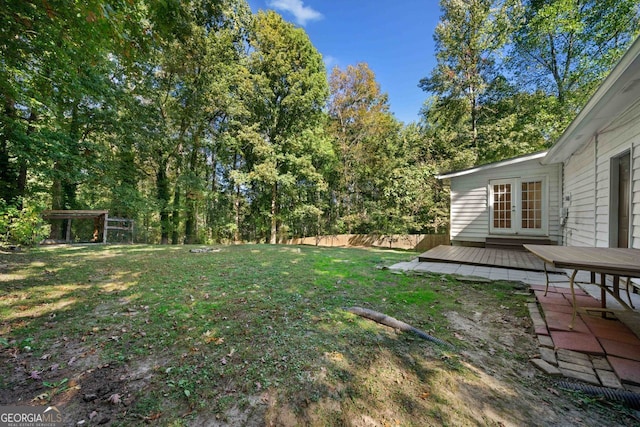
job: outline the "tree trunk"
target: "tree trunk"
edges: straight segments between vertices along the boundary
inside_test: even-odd
[[[179,235],[180,220],[181,198],[182,185],[180,183],[180,179],[182,164],[182,154],[183,148],[182,143],[180,143],[177,150],[176,171],[173,203],[173,211],[171,217],[171,243],[175,245],[180,243],[179,241],[180,233]]]
[[[234,222],[235,226],[234,233],[234,243],[240,243],[240,185],[235,183],[234,200],[233,202],[234,206]],[[239,156],[237,152],[234,155],[234,170],[238,169]]]
[[[51,189],[52,207],[53,210],[71,209],[77,209],[76,197],[77,189],[77,183],[73,174],[74,168],[73,161],[66,160],[56,162],[53,167],[54,171]],[[68,158],[72,158],[78,155],[79,128],[78,117],[78,109],[75,105],[72,109],[72,114],[68,134],[71,145],[67,147],[67,151]],[[53,221],[50,236],[53,239],[65,239],[68,234],[69,221]]]
[[[196,229],[197,221],[197,201],[196,203],[197,195],[192,191],[188,191],[186,195],[186,202],[185,200],[186,207],[185,230],[185,244],[193,244],[198,243],[197,232],[197,227]]]
[[[16,190],[14,186],[16,177],[10,161],[11,157],[9,150],[8,141],[12,140],[15,117],[15,107],[13,99],[5,98],[4,119],[5,123],[3,131],[0,135],[1,136],[0,145],[0,198],[11,204],[16,196]]]
[[[160,207],[161,240],[161,244],[168,244],[169,242],[170,216],[169,218],[169,183],[167,175],[167,160],[159,153],[159,162],[158,169],[156,173],[156,177],[157,197]]]
[[[185,204],[186,209],[185,228],[185,243],[190,244],[198,243],[197,232],[197,211],[199,190],[197,189],[187,188]],[[193,138],[189,162],[189,169],[190,173],[193,178],[198,178],[198,155],[200,148],[199,144],[200,140],[199,136],[195,135]],[[213,159],[213,167],[215,172],[215,153]]]
[[[180,186],[176,181],[175,187],[173,203],[173,210],[171,218],[171,230],[172,228],[171,237],[171,243],[175,245],[180,243],[179,240],[180,212],[181,194],[181,190]]]
[[[11,203],[14,195],[14,192],[12,188],[12,182],[14,182],[15,178],[11,172],[10,157],[6,139],[3,138],[0,142],[0,198],[7,202]]]
[[[17,184],[17,195],[19,198],[19,209],[22,209],[23,205],[23,201],[26,190],[27,182],[27,178],[28,168],[26,159],[19,159],[18,162],[19,166]],[[35,126],[34,124],[38,117],[36,113],[32,110],[30,113],[28,120],[27,134],[28,138],[35,130]]]
[[[51,205],[52,210],[58,210],[63,208],[62,184],[60,179],[54,178],[50,191],[52,200]],[[54,240],[63,239],[62,228],[62,220],[52,220],[49,238]],[[54,166],[54,170],[59,169],[58,162]]]
[[[270,240],[270,244],[277,244],[277,183],[278,182],[274,183],[272,188],[271,203],[271,223]]]
[[[238,244],[240,241],[240,186],[236,184],[235,188],[234,205],[234,222],[235,226],[234,233],[234,243]]]

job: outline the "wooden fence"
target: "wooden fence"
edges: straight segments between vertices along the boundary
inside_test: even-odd
[[[284,244],[296,244],[335,247],[379,247],[410,250],[421,251],[425,251],[437,246],[450,244],[449,233],[445,234],[427,234],[405,235],[375,235],[353,234],[330,235],[314,237],[299,238],[284,240],[278,242]]]

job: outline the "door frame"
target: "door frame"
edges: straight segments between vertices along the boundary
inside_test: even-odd
[[[514,235],[537,236],[548,236],[549,222],[549,195],[548,180],[546,175],[542,176],[517,177],[494,179],[490,180],[488,184],[489,233],[489,235]],[[541,182],[542,198],[542,207],[541,228],[537,229],[522,228],[522,183],[526,182]],[[511,198],[512,206],[512,228],[494,228],[494,185],[505,184],[510,183],[513,189]]]
[[[632,229],[632,199],[633,185],[632,176],[633,178],[632,157],[630,148],[610,158],[610,174],[609,197],[609,247],[618,247],[619,237],[619,199],[620,181],[619,177],[620,167],[620,162],[625,156],[629,155],[629,190],[627,195],[628,205],[628,218],[629,222],[628,227],[628,246],[631,247]]]

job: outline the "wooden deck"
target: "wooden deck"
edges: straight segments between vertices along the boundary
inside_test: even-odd
[[[513,269],[532,271],[544,271],[544,264],[542,260],[528,251],[469,247],[440,245],[418,256],[420,262],[442,262],[508,268]],[[547,265],[547,271],[562,271],[551,267]]]

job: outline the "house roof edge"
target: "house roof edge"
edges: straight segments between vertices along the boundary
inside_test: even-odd
[[[458,171],[454,171],[436,175],[436,179],[448,179],[471,174],[487,170],[520,163],[527,161],[543,158],[547,155],[547,151],[542,151],[499,161]]]

